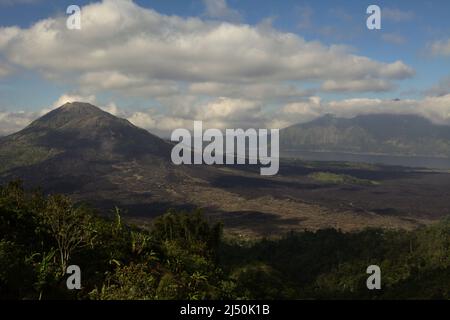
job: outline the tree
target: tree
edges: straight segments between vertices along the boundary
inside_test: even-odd
[[[45,224],[50,229],[52,237],[54,238],[60,258],[61,272],[65,274],[69,261],[74,251],[92,243],[96,233],[93,229],[93,218],[84,207],[75,207],[72,202],[68,197],[61,195],[54,195],[49,197],[44,210],[40,213]]]

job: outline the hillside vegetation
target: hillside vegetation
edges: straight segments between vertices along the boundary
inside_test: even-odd
[[[336,174],[329,172],[315,172],[308,175],[312,179],[319,182],[333,184],[343,184],[366,185],[378,185],[379,183],[375,181],[364,179],[360,179],[349,175],[341,174]]]
[[[412,231],[390,231],[371,229],[356,233],[344,233],[332,229],[313,232],[291,233],[281,238],[245,241],[223,236],[221,224],[212,224],[198,211],[190,213],[170,211],[154,220],[151,227],[144,229],[124,223],[119,209],[115,209],[111,218],[99,218],[90,207],[75,204],[64,195],[43,196],[39,191],[25,192],[18,181],[0,188],[0,299],[246,299],[310,299],[356,298],[361,299],[405,298],[450,299],[450,220]],[[369,291],[366,287],[366,267],[372,264],[380,265],[382,272],[382,291]],[[79,265],[82,271],[82,290],[69,291],[66,287],[66,267],[72,264]]]

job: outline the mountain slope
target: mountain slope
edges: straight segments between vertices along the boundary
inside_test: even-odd
[[[144,130],[136,127],[126,120],[118,118],[90,104],[78,102],[74,103],[68,103],[36,120],[24,129],[12,135],[0,139],[0,172],[28,165],[37,164],[55,157],[69,157],[75,155],[89,161],[113,161],[130,159],[142,156],[149,155],[166,159],[169,155],[170,146],[164,141]]]
[[[307,123],[294,125],[280,131],[280,142],[282,150],[330,151],[337,152],[418,156],[431,156],[450,157],[450,127],[437,125],[424,118],[413,115],[374,114],[370,115],[362,115],[351,119],[337,118],[331,115],[327,115]]]
[[[66,104],[50,112],[32,123],[24,129],[0,140],[0,172],[2,180],[9,180],[13,178],[19,178],[23,179],[32,186],[42,186],[45,190],[70,191],[81,190],[84,185],[91,183],[102,184],[102,179],[105,175],[117,172],[117,164],[142,161],[151,169],[159,168],[157,176],[168,172],[164,169],[169,166],[170,147],[168,143],[144,130],[133,125],[127,120],[118,118],[90,104],[76,102]]]
[[[152,216],[173,207],[192,208],[199,199],[209,197],[211,190],[209,180],[218,173],[216,169],[205,166],[175,166],[170,159],[171,144],[132,124],[128,121],[114,116],[90,104],[76,102],[66,104],[41,117],[19,132],[0,139],[0,184],[16,179],[23,180],[27,188],[39,187],[46,193],[66,193],[78,201],[87,201],[103,212],[107,212],[116,205],[129,211],[134,215]]]

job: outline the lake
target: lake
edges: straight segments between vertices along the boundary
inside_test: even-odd
[[[447,170],[450,169],[450,158],[422,157],[399,156],[381,155],[377,155],[357,154],[333,152],[298,151],[286,151],[281,153],[281,157],[294,158],[299,158],[303,160],[314,161],[334,161],[355,162],[375,164],[380,164],[398,166],[415,167],[419,167],[435,169],[443,169]]]

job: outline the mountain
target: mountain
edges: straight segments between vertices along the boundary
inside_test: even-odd
[[[59,156],[67,157],[74,154],[87,160],[102,160],[106,161],[123,160],[138,156],[149,155],[166,158],[169,154],[169,146],[164,141],[144,130],[134,126],[127,120],[118,118],[90,104],[77,102],[75,103],[68,103],[50,112],[32,123],[24,129],[12,135],[0,139],[0,170],[3,171],[17,167],[34,164]]]
[[[402,155],[409,156],[425,156],[450,157],[450,126],[437,125],[422,117],[414,115],[374,114],[357,116],[351,119],[334,117],[333,115],[326,115],[307,123],[294,125],[282,130],[280,134],[280,145],[282,150],[287,151],[299,150],[306,151],[322,151],[373,154]]]
[[[88,103],[75,102],[66,104],[41,117],[19,132],[0,139],[0,183],[16,179],[23,179],[29,187],[42,187],[45,192],[62,192],[101,203],[115,199],[119,202],[123,200],[133,200],[144,189],[148,196],[151,189],[154,201],[162,201],[167,198],[166,188],[175,177],[180,169],[171,165],[170,156],[171,145],[145,130],[135,126],[128,121],[114,116]]]

